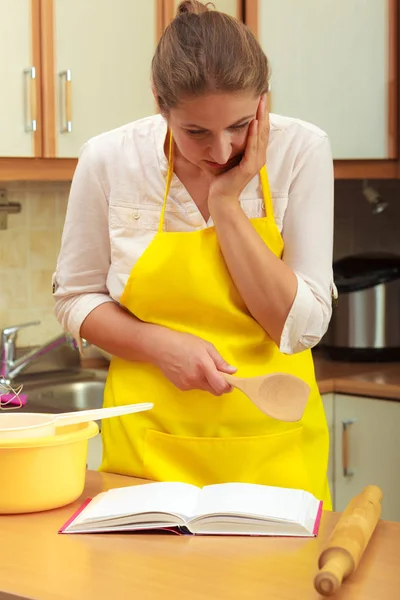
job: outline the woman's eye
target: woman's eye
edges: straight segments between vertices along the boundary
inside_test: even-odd
[[[229,127],[229,130],[234,131],[239,131],[245,129],[249,124],[250,123],[247,122]],[[189,135],[193,136],[197,136],[206,135],[208,132],[204,130],[186,130]]]
[[[187,130],[187,133],[194,136],[204,134],[207,132],[200,130]]]
[[[245,123],[238,125],[233,126],[229,129],[235,130],[239,130],[243,129],[248,126],[248,122],[245,122]]]

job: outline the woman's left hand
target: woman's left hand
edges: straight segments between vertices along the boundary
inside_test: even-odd
[[[213,177],[210,186],[208,200],[210,212],[212,212],[212,205],[214,201],[229,200],[238,199],[242,191],[255,175],[257,175],[266,162],[266,155],[269,137],[269,114],[267,107],[266,95],[261,97],[258,107],[256,118],[250,123],[245,151],[242,159],[239,164],[228,171],[222,174]]]

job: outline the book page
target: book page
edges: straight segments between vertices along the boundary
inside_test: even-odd
[[[87,507],[77,519],[76,523],[94,520],[101,520],[126,515],[132,515],[146,513],[162,512],[182,516],[191,516],[194,512],[200,491],[196,486],[182,483],[157,482],[153,483],[112,489],[102,495]]]
[[[232,513],[279,520],[296,522],[302,518],[304,492],[299,490],[273,487],[255,484],[233,483],[211,485],[204,487],[200,493],[199,502],[196,508],[196,516],[211,514],[228,514]]]
[[[205,518],[190,522],[188,527],[191,532],[196,534],[227,535],[242,535],[246,536],[250,535],[263,536],[290,536],[313,537],[312,531],[310,531],[301,525],[295,523],[284,521],[268,521],[259,519],[239,517],[231,517],[219,518],[215,517]]]

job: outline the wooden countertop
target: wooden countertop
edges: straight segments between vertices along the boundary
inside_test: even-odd
[[[320,597],[314,589],[313,580],[317,567],[318,556],[340,515],[336,513],[324,513],[318,538],[312,539],[287,538],[213,537],[196,537],[155,534],[120,534],[64,535],[56,534],[59,528],[79,506],[80,501],[64,508],[32,515],[0,516],[0,600],[122,600],[136,598],[143,600],[164,600],[169,598],[192,600],[315,600]],[[400,587],[400,523],[380,521],[357,570],[343,585],[335,600],[398,600]],[[89,471],[83,499],[110,488],[141,483],[131,478]]]
[[[314,352],[314,359],[316,376],[321,393],[326,393],[333,392],[345,394],[352,394],[377,398],[383,398],[396,400],[400,401],[400,363],[354,363],[333,361],[326,357],[323,352],[318,350]]]

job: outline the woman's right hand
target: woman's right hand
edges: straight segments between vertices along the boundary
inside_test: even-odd
[[[167,378],[179,389],[185,391],[196,389],[207,391],[217,396],[232,391],[232,386],[227,383],[221,374],[223,372],[230,374],[235,373],[237,369],[227,363],[212,344],[191,334],[178,332],[168,329],[163,329],[159,338],[153,361]]]

